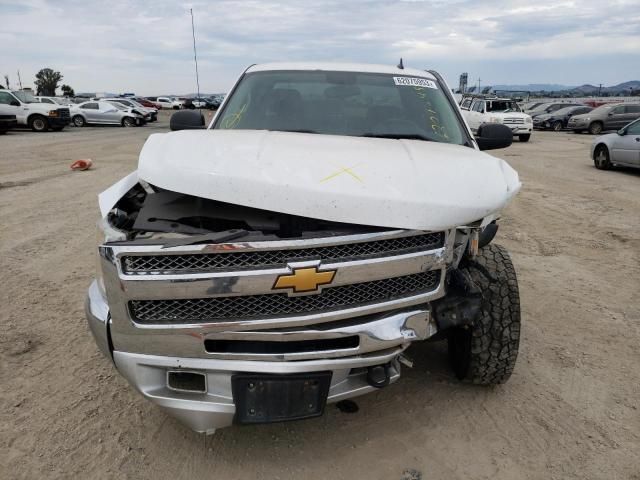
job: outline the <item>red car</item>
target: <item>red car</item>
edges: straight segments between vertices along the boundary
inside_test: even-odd
[[[134,100],[139,103],[145,107],[151,108],[162,109],[162,106],[149,100],[145,98],[137,97],[135,97]]]

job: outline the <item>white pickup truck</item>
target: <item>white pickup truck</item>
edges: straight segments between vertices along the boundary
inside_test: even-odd
[[[27,126],[37,132],[44,132],[50,129],[54,131],[60,131],[70,123],[70,112],[68,107],[39,102],[37,98],[27,91],[0,89],[0,115],[15,115],[18,126]]]
[[[526,142],[530,139],[533,129],[533,124],[531,116],[522,112],[516,101],[507,98],[489,97],[479,97],[469,96],[463,98],[460,107],[469,126],[474,133],[477,131],[480,125],[488,123],[499,123],[509,127],[512,131],[513,135],[518,137],[521,142]]]
[[[412,365],[404,352],[414,341],[447,340],[454,373],[465,382],[486,385],[507,381],[516,363],[520,332],[520,309],[516,274],[506,249],[491,242],[497,228],[495,221],[520,188],[519,176],[506,162],[481,151],[509,146],[514,138],[506,126],[486,123],[472,136],[446,83],[437,72],[377,65],[288,63],[251,66],[244,72],[207,130],[200,112],[182,109],[171,118],[173,132],[150,135],[141,152],[137,170],[98,196],[102,217],[98,224],[97,277],[89,289],[86,305],[87,321],[100,349],[140,393],[197,431],[210,433],[223,426],[300,419],[322,415],[325,405],[386,387],[401,378],[401,365]]]

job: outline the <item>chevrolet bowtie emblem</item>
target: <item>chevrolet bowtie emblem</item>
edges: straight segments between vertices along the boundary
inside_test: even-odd
[[[274,285],[273,289],[281,289],[292,288],[294,293],[312,292],[317,291],[319,286],[330,284],[333,280],[337,270],[322,271],[318,271],[318,266],[294,269],[291,274],[280,275],[277,279]]]

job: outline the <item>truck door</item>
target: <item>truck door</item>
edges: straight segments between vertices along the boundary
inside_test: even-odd
[[[17,120],[19,124],[26,125],[26,117],[28,113],[26,110],[27,107],[11,94],[12,93],[2,91],[0,94],[0,114],[15,115]]]
[[[477,132],[478,128],[483,122],[484,115],[485,111],[485,104],[484,100],[477,99],[472,102],[471,108],[468,114],[468,121],[469,125],[473,132]]]

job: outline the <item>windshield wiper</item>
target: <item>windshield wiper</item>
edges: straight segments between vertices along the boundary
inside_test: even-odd
[[[438,141],[434,139],[420,134],[377,134],[368,132],[370,133],[365,133],[360,136],[364,137],[375,138],[398,139],[420,140],[427,141]]]

